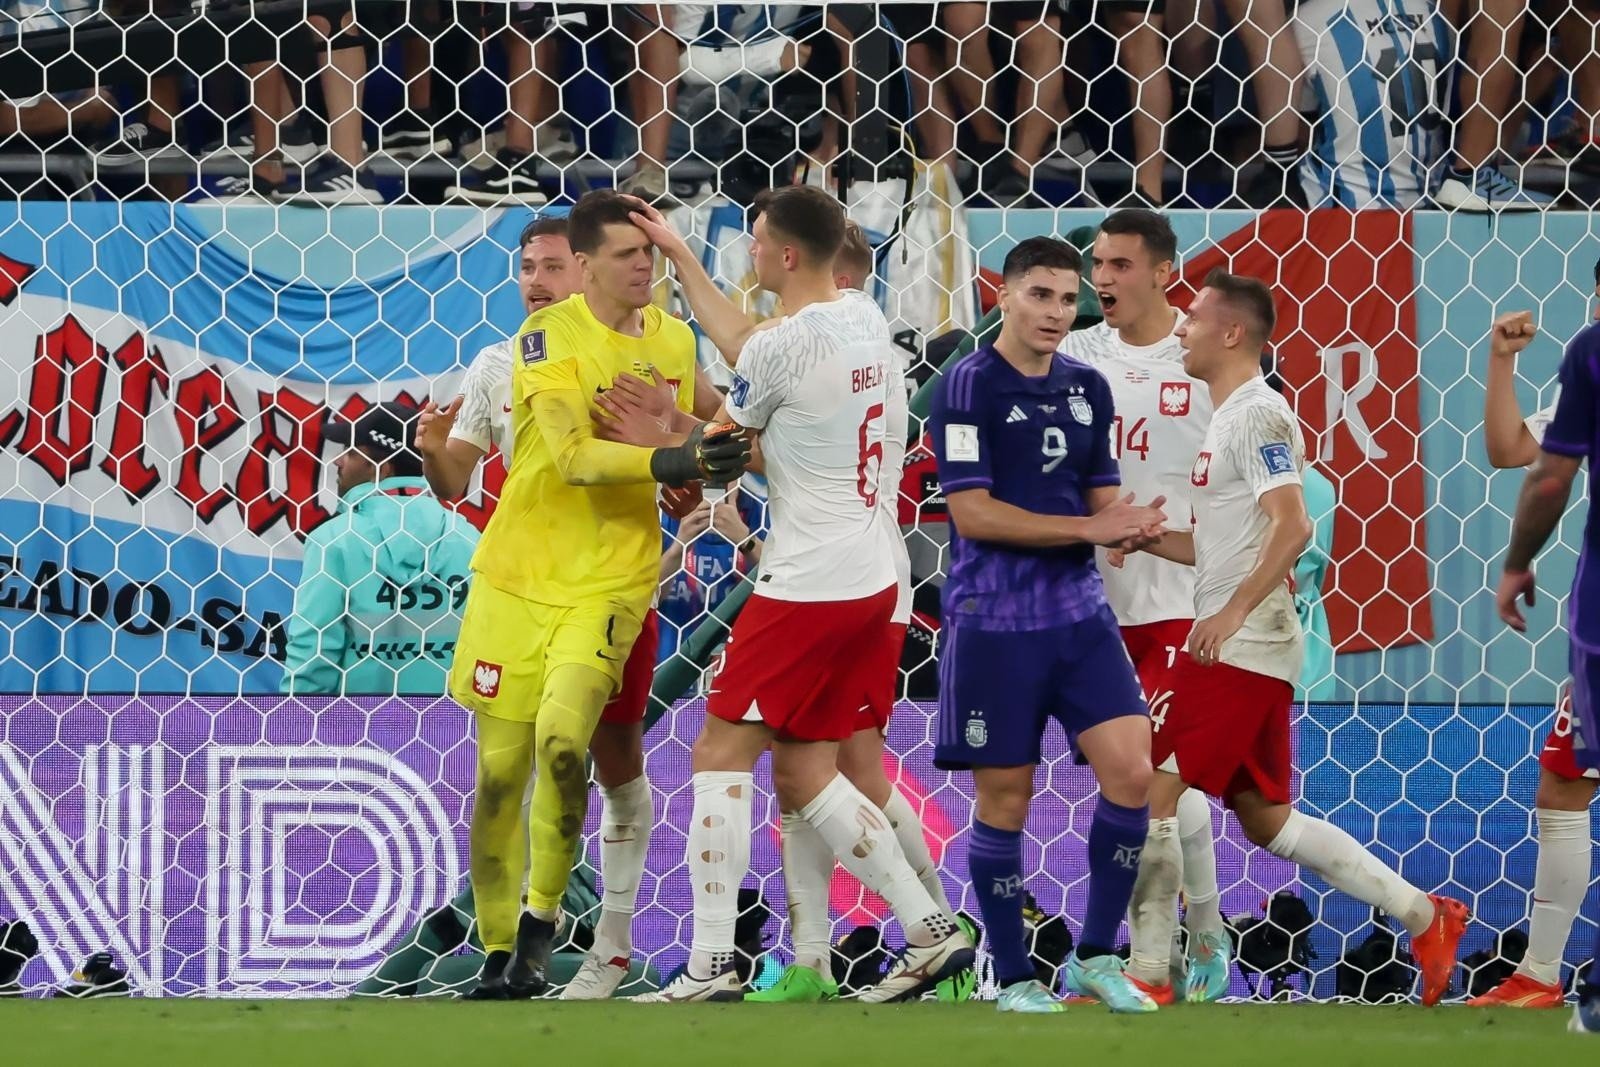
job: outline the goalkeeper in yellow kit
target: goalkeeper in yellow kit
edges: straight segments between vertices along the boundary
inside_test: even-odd
[[[514,342],[512,400],[516,449],[498,506],[472,560],[474,572],[450,678],[451,695],[476,715],[479,755],[470,840],[470,870],[486,963],[470,999],[507,999],[542,994],[559,910],[586,812],[588,784],[583,756],[604,706],[619,686],[623,668],[656,589],[661,548],[655,482],[678,485],[701,478],[728,480],[742,471],[749,458],[749,440],[732,426],[696,430],[682,446],[649,449],[595,439],[591,431],[591,401],[623,372],[675,382],[679,409],[692,410],[696,341],[688,326],[651,306],[654,248],[628,215],[635,205],[609,190],[583,196],[569,215],[569,240],[584,279],[584,292],[530,315]],[[521,806],[530,775],[536,774],[527,838],[520,831]],[[526,903],[531,919],[519,925],[520,878],[532,863]]]

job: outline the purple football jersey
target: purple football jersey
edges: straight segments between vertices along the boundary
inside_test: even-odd
[[[935,392],[929,426],[943,491],[947,494],[978,488],[988,489],[994,498],[1033,513],[1064,516],[1087,516],[1090,489],[1121,484],[1110,442],[1113,403],[1109,385],[1097,370],[1057,353],[1046,376],[1025,378],[990,346],[983,346],[946,372]],[[952,530],[950,573],[942,594],[945,616],[990,630],[1029,631],[1070,624],[1100,612],[1106,604],[1092,546],[1085,544],[1053,549],[1029,549],[971,540]]]
[[[1589,460],[1591,468],[1600,452],[1600,366],[1600,324],[1590,324],[1568,344],[1559,374],[1561,391],[1556,410],[1542,441],[1543,450],[1558,455]],[[1600,651],[1600,529],[1591,502],[1568,609],[1570,638],[1588,651]]]

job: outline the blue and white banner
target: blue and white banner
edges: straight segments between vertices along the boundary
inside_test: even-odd
[[[334,508],[333,446],[322,441],[321,424],[333,412],[352,414],[377,401],[445,392],[477,350],[516,329],[523,316],[515,286],[513,250],[528,215],[464,209],[314,212],[256,207],[193,208],[154,203],[0,204],[0,355],[9,369],[0,379],[0,688],[12,692],[258,693],[277,690],[282,622],[290,612],[304,535]]]

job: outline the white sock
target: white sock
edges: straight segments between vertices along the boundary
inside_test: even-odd
[[[831,977],[831,945],[832,927],[829,908],[831,880],[836,864],[834,852],[813,826],[797,813],[787,812],[782,814],[782,867],[788,903],[791,939],[797,965],[807,967],[826,977]]]
[[[934,902],[946,916],[953,918],[954,914],[927,842],[922,821],[902,792],[895,787],[882,810],[888,819],[907,861]]]
[[[739,888],[749,868],[754,777],[749,772],[701,772],[693,775],[694,807],[688,834],[687,860],[693,895],[693,931],[689,969],[692,976],[704,979],[715,977],[733,965]]]
[[[1215,838],[1211,803],[1204,793],[1191,787],[1181,795],[1177,809],[1177,828],[1182,851],[1183,888],[1185,907],[1185,926],[1193,933],[1223,933],[1226,928],[1221,914],[1215,850]]]
[[[648,780],[641,776],[613,789],[601,788],[602,812],[600,827],[600,869],[602,889],[601,914],[596,930],[597,946],[604,945],[603,951],[619,956],[629,956],[632,946],[631,924],[634,917],[638,890],[645,866],[653,817],[653,800]]]
[[[955,929],[952,921],[943,915],[909,865],[884,814],[842,775],[838,775],[798,814],[816,829],[848,871],[870,890],[884,898],[900,922],[908,945],[921,947],[939,942]]]
[[[1588,811],[1567,811],[1539,808],[1536,812],[1538,831],[1538,847],[1528,949],[1517,971],[1545,984],[1558,982],[1565,947],[1589,886],[1591,862],[1590,815]]]
[[[1128,972],[1147,984],[1167,985],[1170,981],[1173,940],[1177,925],[1176,913],[1178,892],[1183,880],[1184,855],[1178,839],[1178,818],[1171,817],[1150,820],[1131,901],[1129,919],[1131,949]]]
[[[1345,831],[1331,823],[1292,811],[1279,834],[1267,848],[1270,852],[1317,874],[1332,886],[1400,920],[1411,935],[1415,936],[1426,931],[1434,917],[1434,907],[1429,897],[1381,862]]]

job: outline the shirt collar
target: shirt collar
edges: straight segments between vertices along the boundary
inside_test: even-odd
[[[379,481],[364,483],[353,487],[346,491],[340,500],[340,507],[352,509],[369,496],[379,493],[386,495],[403,496],[423,495],[430,493],[426,479],[421,477],[390,477]]]

